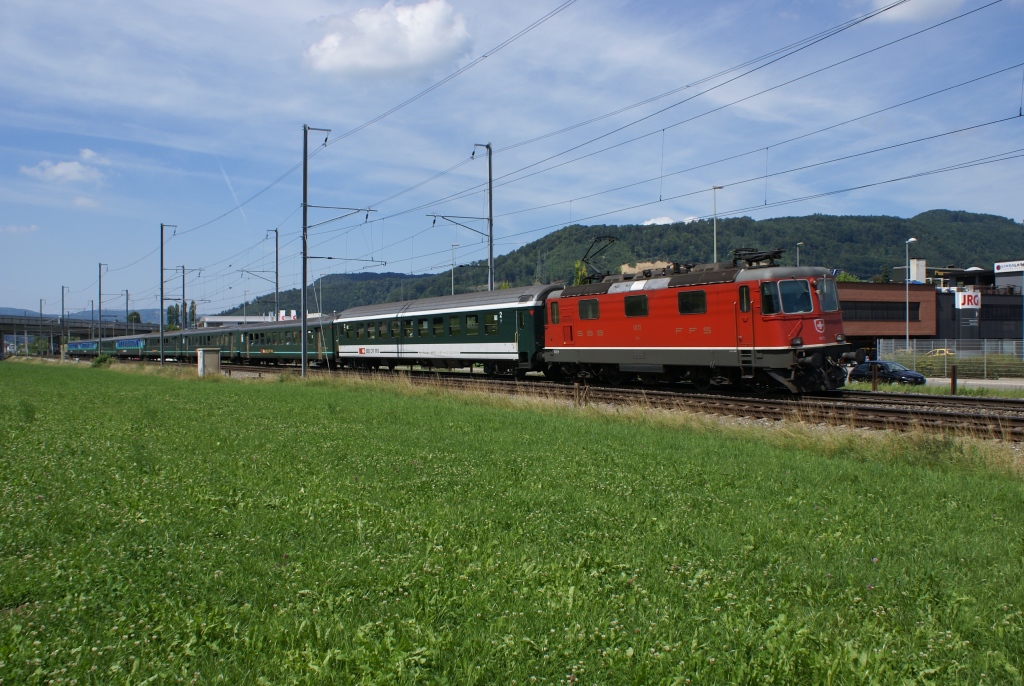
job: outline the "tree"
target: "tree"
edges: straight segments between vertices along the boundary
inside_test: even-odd
[[[588,271],[586,265],[581,261],[577,260],[574,264],[574,272],[573,285],[579,285],[583,284],[588,275]]]
[[[167,309],[167,316],[166,321],[168,329],[175,329],[180,328],[179,306],[175,305],[170,305]]]
[[[127,322],[131,324],[142,324],[141,314],[137,311],[133,311],[128,314]]]
[[[187,326],[193,328],[196,326],[197,316],[197,309],[196,302],[193,300],[190,305],[188,313],[188,322]]]
[[[853,274],[843,271],[836,276],[836,282],[863,282],[863,280]]]

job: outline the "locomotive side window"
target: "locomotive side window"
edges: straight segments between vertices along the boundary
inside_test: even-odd
[[[472,336],[479,335],[479,319],[478,315],[466,315],[466,323],[467,335]]]
[[[404,334],[405,338],[412,338],[414,331],[414,325],[413,320],[404,320]]]
[[[776,282],[765,282],[761,284],[761,310],[763,315],[773,315],[781,312],[781,306],[779,298],[778,288]]]
[[[702,314],[706,313],[706,293],[702,290],[697,291],[685,291],[679,292],[677,297],[679,314]]]
[[[625,296],[624,300],[625,314],[626,317],[640,317],[648,315],[648,304],[646,295],[634,295],[632,296]]]
[[[817,289],[819,302],[821,306],[822,311],[827,312],[837,311],[839,307],[838,297],[836,287],[834,280],[827,278],[819,278],[817,281]]]
[[[551,324],[558,324],[560,320],[559,317],[559,302],[550,302],[550,312]]]
[[[784,313],[808,313],[813,311],[813,306],[808,282],[804,280],[786,280],[778,283]]]
[[[427,337],[429,334],[429,321],[426,319],[419,319],[418,324],[418,335],[421,337]]]
[[[457,316],[450,316],[449,318],[448,331],[450,336],[461,336],[461,317]]]
[[[498,317],[497,313],[486,313],[484,316],[484,335],[496,335],[498,332]]]
[[[741,312],[749,312],[751,308],[750,290],[749,286],[744,285],[739,288],[739,303]]]
[[[595,320],[599,318],[599,303],[597,299],[587,299],[585,300],[580,300],[578,304],[578,315],[580,320]]]
[[[433,317],[433,335],[436,337],[442,337],[444,334],[444,321],[443,317]]]

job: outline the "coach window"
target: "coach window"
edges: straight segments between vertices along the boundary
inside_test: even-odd
[[[824,312],[832,312],[839,309],[839,305],[835,282],[833,279],[821,277],[817,279],[817,286],[818,297],[821,308]]]
[[[468,336],[475,336],[479,335],[479,316],[474,314],[475,315],[466,315],[466,332]]]
[[[633,296],[625,296],[624,300],[625,314],[626,317],[643,317],[648,315],[648,304],[646,295],[635,295]]]
[[[702,314],[706,313],[706,293],[702,290],[697,291],[680,291],[677,296],[679,314]]]
[[[379,333],[381,338],[385,338],[388,337],[388,322],[379,322]]]
[[[761,284],[761,310],[763,315],[773,315],[779,313],[781,309],[777,284],[774,282],[765,282]]]
[[[367,330],[368,338],[375,339],[377,331],[376,324],[375,322],[369,322],[367,325]]]
[[[401,331],[401,323],[398,319],[391,321],[391,336],[394,338],[399,338]]]
[[[599,318],[599,303],[597,299],[586,299],[578,301],[578,315],[580,320],[595,320]]]
[[[353,325],[349,323],[345,323],[343,326],[344,337],[347,339],[353,339]],[[291,343],[290,331],[287,335],[287,343]]]
[[[412,338],[414,333],[414,320],[403,320],[403,334],[405,338]]]
[[[496,335],[498,332],[498,313],[485,313],[484,318],[484,335]]]
[[[739,301],[740,311],[745,313],[750,311],[751,307],[750,288],[746,285],[739,287]]]
[[[787,280],[778,282],[783,311],[788,314],[797,313],[807,313],[812,312],[813,306],[811,298],[809,285],[806,280]]]
[[[560,320],[559,309],[559,302],[550,302],[550,314],[551,324],[558,324]]]
[[[443,317],[434,317],[432,322],[433,334],[436,337],[444,337],[444,321]]]
[[[460,316],[455,316],[450,316],[448,326],[448,332],[450,336],[461,336],[461,320]]]
[[[418,320],[418,337],[425,337],[429,336],[429,320],[424,318]]]

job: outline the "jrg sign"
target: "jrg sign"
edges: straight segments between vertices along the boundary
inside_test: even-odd
[[[980,309],[981,305],[981,294],[974,292],[958,292],[956,295],[956,309]]]

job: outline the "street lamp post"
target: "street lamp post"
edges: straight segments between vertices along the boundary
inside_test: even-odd
[[[800,265],[800,247],[804,245],[804,243],[799,241],[796,245],[796,266],[799,267]]]
[[[713,213],[714,218],[713,223],[713,262],[718,263],[717,252],[717,198],[716,194],[718,190],[724,188],[721,186],[712,186],[713,194]]]
[[[905,347],[909,352],[909,284],[910,280],[909,249],[909,244],[917,242],[917,238],[911,237],[905,243],[906,262],[905,285],[905,321],[906,325],[905,334]]]
[[[455,248],[460,246],[456,243],[451,245],[452,253],[452,262],[451,285],[451,294],[454,295],[454,279],[456,263],[455,258]]]

